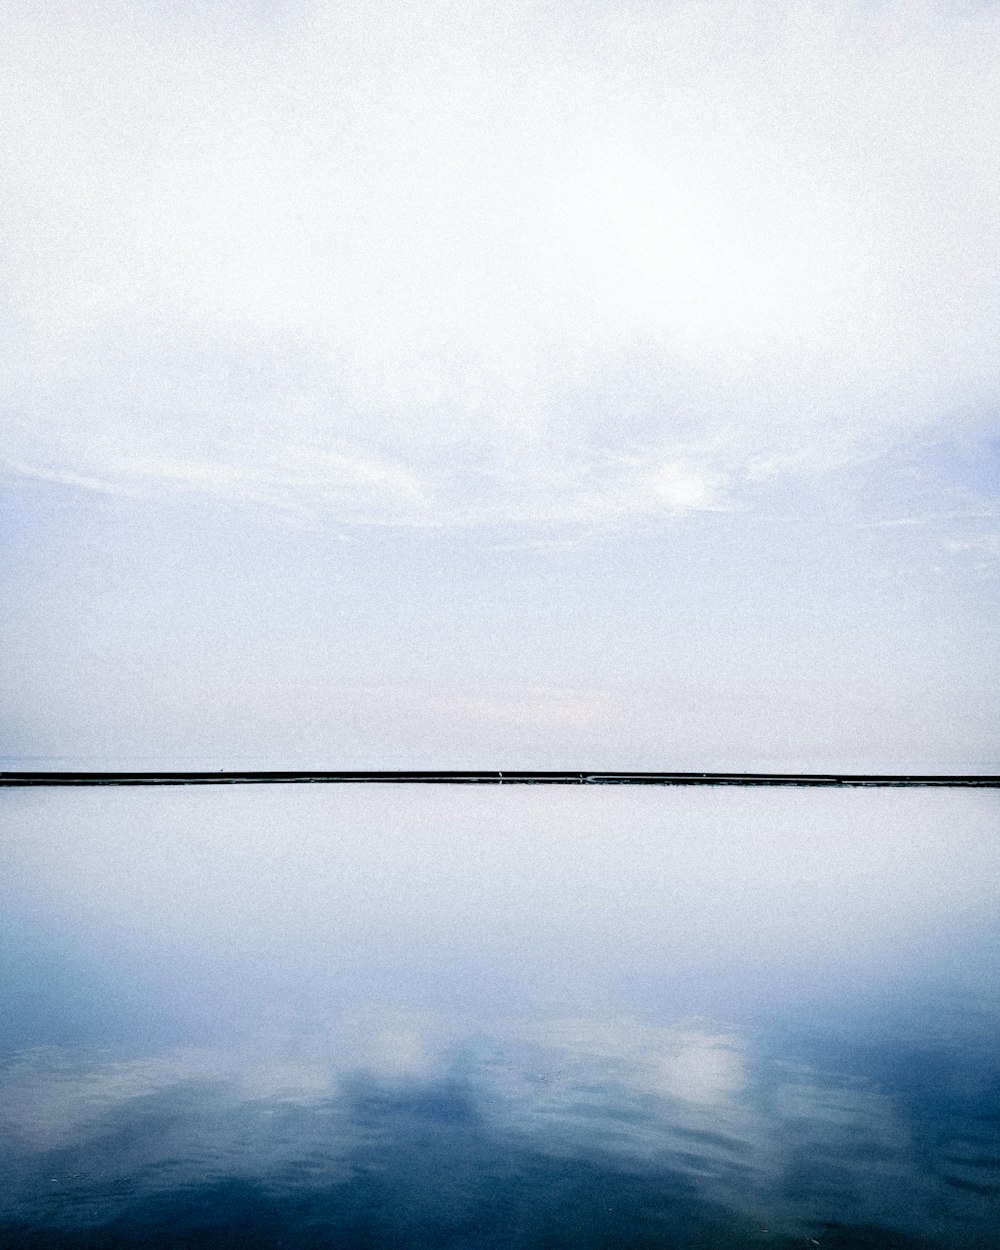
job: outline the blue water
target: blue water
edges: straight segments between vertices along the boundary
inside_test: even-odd
[[[7,1247],[738,1247],[996,1247],[1000,1200],[1000,846],[997,795],[947,793],[455,791],[355,787],[278,790],[9,792],[0,797],[5,904],[0,923],[0,1245]]]

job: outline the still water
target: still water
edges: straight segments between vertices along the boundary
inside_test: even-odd
[[[994,1247],[1000,1244],[1000,798],[993,793],[396,788],[356,786],[6,792],[0,796],[3,901],[0,936],[0,1245],[44,1247]]]

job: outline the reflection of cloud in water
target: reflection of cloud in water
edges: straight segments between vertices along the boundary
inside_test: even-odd
[[[778,1057],[747,1039],[701,1026],[666,1030],[637,1023],[573,1021],[487,1029],[409,1015],[371,1013],[343,1019],[293,1043],[274,1039],[238,1050],[181,1050],[143,1059],[52,1048],[24,1052],[6,1063],[0,1126],[3,1220],[12,1245],[31,1229],[118,1229],[118,1237],[149,1238],[154,1227],[197,1218],[182,1202],[201,1194],[199,1210],[260,1205],[287,1244],[310,1244],[288,1212],[310,1209],[311,1227],[367,1227],[375,1244],[538,1245],[545,1229],[574,1219],[577,1244],[595,1244],[596,1228],[617,1203],[619,1235],[645,1245],[735,1245],[815,1236],[822,1245],[906,1245],[909,1236],[948,1246],[973,1245],[1000,1187],[997,1124],[981,1104],[978,1118],[949,1119],[858,1076],[839,1075]]]
[[[661,1068],[665,1092],[683,1100],[697,1102],[713,1102],[740,1089],[745,1079],[741,1057],[735,1048],[724,1040],[705,1036],[694,1036],[683,1043],[680,1051],[666,1059]]]

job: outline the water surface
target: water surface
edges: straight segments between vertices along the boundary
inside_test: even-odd
[[[992,1247],[1000,1186],[1000,1014],[995,953],[1000,923],[998,796],[952,792],[403,790],[390,788],[7,792],[0,797],[3,871],[0,1145],[0,1242],[6,1246],[663,1247],[791,1246]]]

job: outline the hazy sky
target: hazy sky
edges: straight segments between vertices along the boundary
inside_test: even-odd
[[[1000,218],[1000,7],[984,3],[518,2],[210,3],[8,3],[0,16],[0,354],[3,755],[369,765],[990,769],[998,760],[997,433]]]

